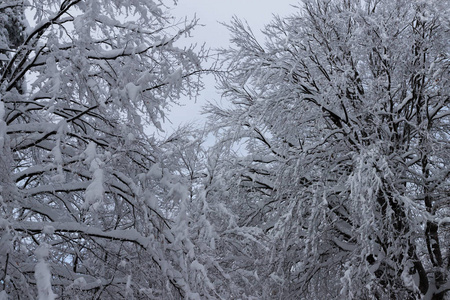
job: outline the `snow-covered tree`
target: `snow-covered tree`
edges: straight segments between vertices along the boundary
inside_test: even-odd
[[[204,273],[194,276],[193,270],[201,270],[201,264],[195,259],[196,251],[182,231],[185,220],[185,201],[189,201],[189,188],[183,185],[185,173],[178,173],[163,149],[181,142],[174,140],[161,142],[145,134],[145,128],[158,127],[166,109],[182,95],[195,95],[201,86],[199,79],[204,51],[177,47],[176,41],[188,33],[197,22],[175,22],[167,13],[167,6],[157,0],[104,0],[100,1],[76,0],[7,0],[0,3],[0,263],[0,295],[9,299],[168,299],[204,299],[215,294]],[[28,23],[25,16],[35,16]]]
[[[229,26],[234,46],[221,52],[228,72],[222,79],[222,90],[230,102],[227,107],[210,106],[214,128],[220,137],[215,170],[206,199],[212,203],[220,202],[223,209],[210,210],[210,218],[221,237],[221,267],[233,277],[241,298],[269,299],[448,299],[450,287],[450,164],[450,55],[449,1],[327,0],[304,0],[295,15],[276,19],[263,30],[265,41],[261,44],[244,22],[235,19]]]

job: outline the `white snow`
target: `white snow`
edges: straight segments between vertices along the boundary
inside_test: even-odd
[[[83,287],[86,286],[87,283],[84,277],[78,277],[80,278],[76,278],[73,283],[74,287],[75,286]]]
[[[46,64],[47,71],[50,77],[51,77],[51,81],[52,85],[49,92],[55,95],[60,91],[61,85],[61,80],[57,66],[55,58],[51,56],[46,59]]]
[[[55,228],[53,226],[49,225],[45,225],[43,228],[43,232],[46,234],[54,234],[55,230]]]
[[[126,295],[129,296],[127,295],[132,294],[131,285],[131,275],[128,275],[127,278],[126,286],[125,287]]]
[[[148,176],[155,179],[161,179],[163,175],[163,171],[158,163],[155,163],[150,169],[148,172]]]
[[[4,139],[6,135],[6,123],[4,120],[5,111],[4,102],[2,101],[0,101],[0,149],[2,149],[4,144]]]
[[[92,206],[92,210],[97,210],[103,200],[104,188],[103,186],[104,178],[103,170],[99,168],[95,170],[93,174],[92,181],[87,188],[85,192],[85,202],[83,206],[86,209]]]
[[[205,269],[203,265],[201,264],[196,260],[194,260],[191,264],[191,270],[199,271],[203,273],[205,273]]]
[[[120,261],[119,266],[124,268],[125,266],[126,268],[127,262],[125,260],[121,260],[121,263]]]
[[[94,142],[90,142],[86,148],[84,152],[85,158],[84,162],[89,165],[96,156],[97,155],[96,150],[96,146]]]
[[[135,135],[132,133],[128,133],[127,138],[127,142],[131,143],[135,141],[136,139]]]
[[[77,32],[82,32],[84,27],[85,27],[84,24],[85,21],[82,15],[80,16],[75,17],[73,23],[74,27]]]
[[[5,110],[4,103],[3,101],[0,101],[0,119],[3,120],[5,114]]]
[[[126,88],[127,94],[131,102],[135,102],[140,94],[141,90],[142,89],[140,85],[135,85],[131,82],[127,84],[125,88]]]
[[[445,218],[438,219],[438,223],[440,227],[440,225],[445,225],[450,224],[450,217],[443,217]]]
[[[177,68],[175,71],[167,76],[166,80],[169,84],[174,85],[178,84],[182,78],[182,70],[181,68]]]
[[[36,249],[35,254],[38,259],[38,262],[35,267],[35,274],[36,284],[38,291],[38,300],[55,300],[57,295],[53,293],[51,286],[51,275],[50,270],[45,260],[45,259],[49,254],[49,247],[47,244],[43,243]]]
[[[419,277],[417,273],[415,273],[415,279],[410,273],[409,275],[409,270],[414,266],[412,262],[411,261],[407,261],[405,265],[403,270],[401,274],[401,279],[402,279],[405,286],[411,290],[413,290],[417,292],[419,292],[418,285],[420,281]]]
[[[4,290],[0,292],[0,300],[8,300],[8,295],[6,294],[6,290],[5,292]]]
[[[90,142],[86,148],[84,152],[85,157],[84,162],[90,165],[89,171],[93,173],[92,177],[92,181],[86,189],[85,194],[85,202],[83,205],[84,210],[85,209],[91,208],[96,211],[102,202],[104,193],[103,181],[104,183],[104,173],[101,168],[104,164],[102,160],[98,156],[96,150],[96,146],[94,142]]]
[[[280,276],[275,273],[271,273],[269,276],[272,280],[279,284],[283,284],[284,283],[284,279],[280,277]]]

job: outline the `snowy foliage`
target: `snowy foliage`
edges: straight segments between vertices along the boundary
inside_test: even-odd
[[[210,219],[222,239],[215,244],[221,251],[222,269],[232,275],[234,298],[263,299],[444,299],[450,290],[450,248],[449,224],[444,221],[449,214],[450,160],[450,101],[449,97],[450,41],[449,7],[447,1],[361,1],[305,0],[293,16],[276,19],[264,29],[265,43],[258,41],[244,22],[236,19],[228,26],[233,35],[233,47],[221,51],[227,73],[221,79],[223,94],[231,101],[227,107],[210,106],[212,128],[219,137],[214,172],[205,197],[210,203]],[[245,146],[244,150],[232,151]]]
[[[25,1],[7,0],[0,2],[0,287],[2,299],[134,299],[200,299],[213,293],[186,229],[186,208],[189,194],[184,177],[166,156],[164,148],[178,141],[159,141],[145,134],[144,128],[159,127],[167,107],[182,95],[194,96],[201,87],[199,79],[204,50],[178,47],[176,41],[195,27],[196,20],[177,23],[166,13],[167,7],[163,2],[150,0],[110,1],[65,0]],[[33,15],[34,19],[27,22],[24,15]],[[44,247],[48,253],[42,254]]]
[[[228,106],[208,106],[211,121],[209,133],[184,126],[163,141],[145,133],[147,128],[160,129],[168,107],[182,96],[195,96],[202,85],[199,77],[206,54],[203,49],[177,47],[179,38],[190,34],[197,20],[175,23],[160,0],[3,0],[0,9],[0,299],[441,299],[450,298],[450,140],[449,82],[450,64],[450,14],[448,1],[366,0],[303,0],[295,14],[285,18],[276,17],[264,30],[265,41],[259,41],[245,23],[235,18],[229,25],[233,46],[220,52],[223,68],[218,79]],[[203,145],[207,134],[216,133],[217,143],[208,150]]]

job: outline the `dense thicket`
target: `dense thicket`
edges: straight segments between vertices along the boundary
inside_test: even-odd
[[[165,12],[167,7],[159,1],[96,1],[68,0],[22,1],[9,0],[0,2],[0,276],[0,298],[17,299],[178,299],[196,299],[214,294],[187,234],[185,201],[189,200],[184,169],[166,150],[179,147],[180,138],[161,142],[145,134],[144,128],[157,127],[168,105],[183,95],[195,95],[200,87],[199,76],[204,53],[195,53],[192,48],[179,48],[174,43],[194,27],[197,21],[176,23]],[[28,23],[25,16],[35,16]]]
[[[228,26],[233,34],[233,46],[222,51],[227,74],[222,77],[221,87],[230,104],[224,108],[209,107],[220,141],[208,192],[211,203],[219,198],[223,209],[209,210],[221,235],[223,265],[235,277],[236,289],[248,298],[261,299],[444,299],[449,293],[450,252],[449,219],[450,132],[449,89],[450,45],[449,6],[447,1],[392,1],[374,0],[356,1],[304,0],[295,15],[276,19],[263,30],[265,41],[261,44],[244,23],[236,19]]]
[[[220,52],[224,69],[217,73],[224,98],[229,100],[225,107],[210,105],[211,131],[217,135],[217,143],[206,151],[203,146],[205,133],[185,126],[163,141],[147,135],[149,127],[158,128],[167,108],[181,96],[195,95],[200,87],[204,51],[177,47],[179,38],[190,33],[197,21],[174,23],[162,2],[145,0],[44,0],[7,0],[0,3],[0,299],[374,299],[448,299],[450,295],[450,90],[450,14],[448,1],[366,0],[304,0],[290,17],[276,18],[263,30],[264,42],[260,42],[244,23],[235,18],[230,25],[233,46]]]

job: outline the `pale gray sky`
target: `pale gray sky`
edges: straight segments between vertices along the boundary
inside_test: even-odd
[[[177,6],[173,9],[172,14],[179,19],[185,16],[189,18],[195,15],[200,19],[199,23],[204,25],[196,29],[193,33],[193,37],[190,43],[206,44],[209,48],[228,47],[230,36],[226,28],[219,23],[229,23],[234,15],[248,22],[255,34],[262,37],[259,33],[263,26],[271,21],[274,15],[289,15],[296,10],[291,6],[299,4],[297,0],[188,0],[179,0]],[[200,124],[204,118],[200,114],[201,107],[208,101],[214,100],[218,101],[220,97],[214,87],[214,80],[210,77],[206,77],[205,82],[206,88],[198,98],[195,104],[193,100],[189,101],[182,107],[173,107],[171,112],[168,115],[173,124],[171,124],[166,121],[163,125],[167,133],[180,124],[192,121],[200,121]]]
[[[247,21],[251,27],[255,29],[255,33],[267,23],[271,21],[273,14],[286,15],[293,11],[292,4],[297,4],[296,0],[198,0],[179,0],[177,5],[173,11],[173,15],[177,17],[181,17],[185,16],[192,17],[195,13],[200,20],[200,23],[206,25],[195,30],[195,38],[201,41],[206,42],[212,47],[227,46],[229,36],[227,30],[218,23],[223,22],[228,23],[234,15]]]

